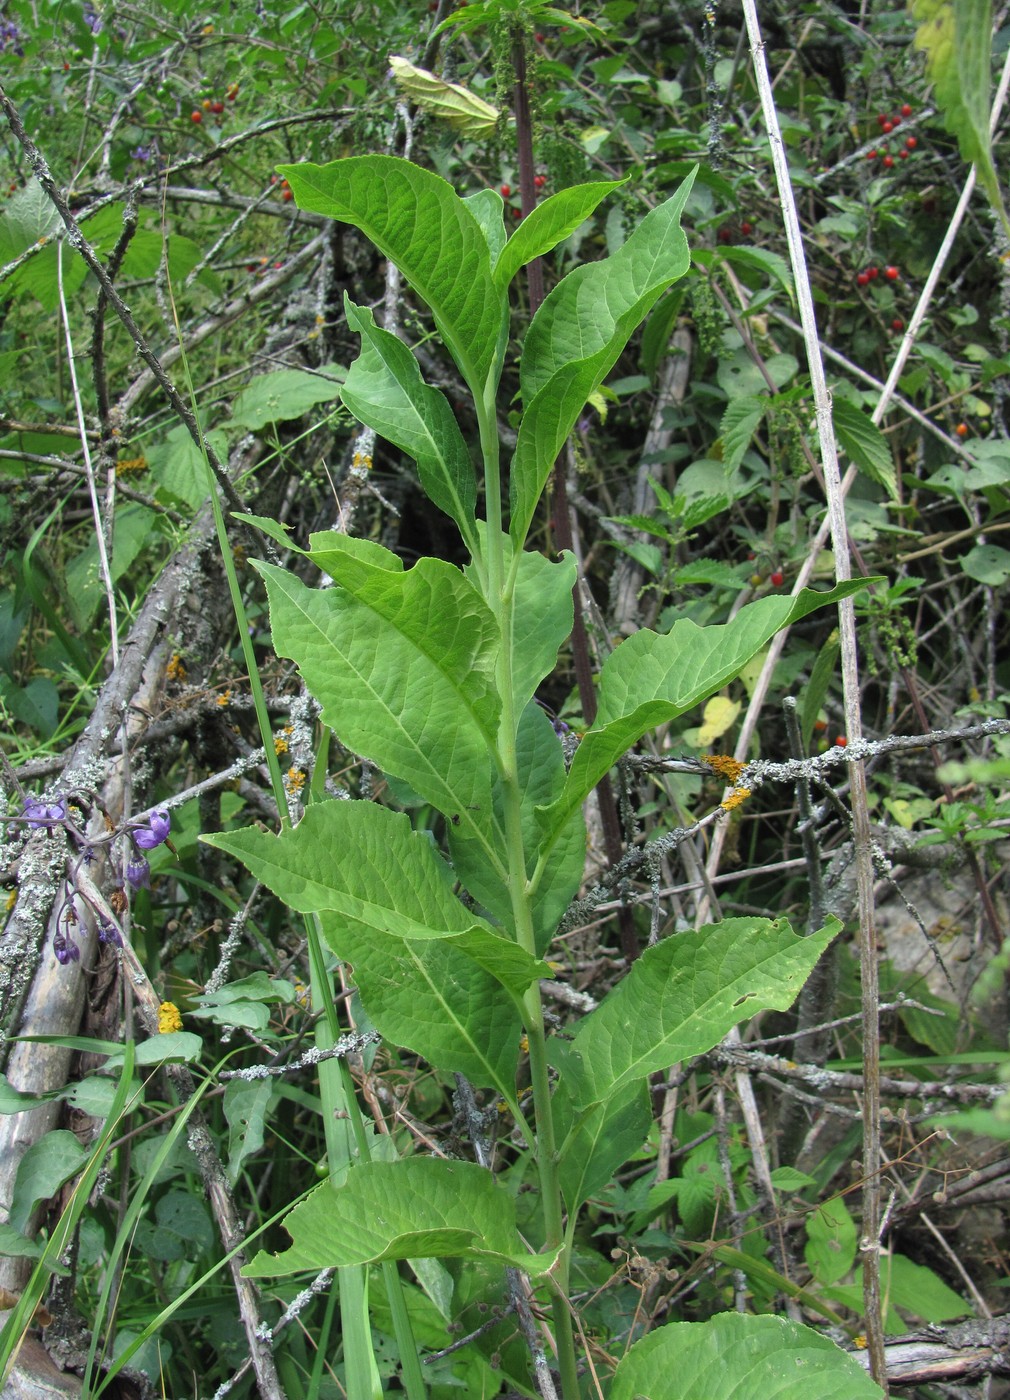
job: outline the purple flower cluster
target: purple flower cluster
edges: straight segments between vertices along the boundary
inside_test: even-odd
[[[103,22],[101,18],[97,13],[92,5],[85,4],[83,19],[93,34],[97,34],[101,31]]]
[[[55,824],[65,821],[67,815],[67,805],[65,797],[59,795],[53,803],[47,804],[34,797],[28,796],[23,802],[22,813],[30,830],[44,829],[51,832]]]
[[[11,52],[20,57],[24,57],[24,50],[20,40],[20,35],[17,25],[12,21],[3,19],[0,23],[0,53]]]
[[[163,808],[152,812],[149,816],[146,824],[132,830],[131,834],[135,845],[141,850],[150,850],[165,842],[169,835],[171,827],[171,821],[169,811]]]

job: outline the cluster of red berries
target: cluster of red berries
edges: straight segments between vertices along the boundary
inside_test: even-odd
[[[880,270],[877,266],[873,265],[858,273],[856,277],[856,284],[862,288],[878,278],[880,274]],[[883,270],[884,277],[891,282],[897,281],[901,275],[899,269],[893,265],[887,265]]]
[[[911,117],[913,108],[906,102],[895,116],[879,112],[877,120],[882,136],[890,136],[895,129],[900,126],[902,120]],[[885,168],[893,168],[896,157],[886,148],[873,148],[867,152],[866,159],[875,161],[879,159]],[[906,138],[904,144],[896,153],[898,159],[905,160],[917,148],[918,140],[914,135]]]
[[[246,265],[246,271],[261,277],[271,267],[270,260],[266,257],[261,257],[257,262],[251,263]],[[274,261],[272,265],[273,269],[278,270],[284,267],[283,261]]]
[[[271,175],[270,182],[273,185],[277,185],[279,180],[282,200],[289,203],[293,198],[293,194],[290,188],[287,178],[279,179],[277,175]]]
[[[220,99],[203,99],[200,108],[194,109],[189,116],[194,125],[202,123],[205,112],[219,116],[225,112],[225,104]],[[229,84],[226,93],[226,101],[231,102],[236,101],[239,91],[238,82]]]

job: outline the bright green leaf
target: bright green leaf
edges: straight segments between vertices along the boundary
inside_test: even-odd
[[[826,1285],[840,1282],[847,1277],[854,1267],[857,1249],[857,1230],[856,1225],[842,1198],[834,1198],[823,1203],[806,1218],[807,1242],[805,1248],[806,1263],[818,1282]]]
[[[676,1400],[812,1400],[880,1400],[882,1393],[858,1362],[828,1339],[807,1326],[779,1317],[727,1312],[701,1323],[673,1323],[660,1327],[634,1345],[619,1364],[609,1391],[610,1400],[653,1400],[670,1393],[671,1377],[676,1377]]]
[[[272,423],[287,421],[301,417],[317,404],[331,402],[340,396],[343,372],[338,365],[328,364],[313,372],[291,369],[274,371],[255,377],[241,392],[234,403],[229,426],[237,426],[256,431]]]
[[[601,262],[582,265],[568,274],[548,295],[531,322],[525,339],[520,364],[521,389],[525,407],[512,460],[510,484],[512,538],[520,547],[526,537],[536,504],[555,460],[586,401],[610,371],[630,337],[667,288],[687,272],[691,256],[679,222],[693,183],[693,174],[683,182],[676,195],[649,213],[617,252]]]
[[[512,234],[494,266],[494,281],[499,287],[505,289],[519,270],[536,258],[549,252],[578,229],[608,195],[625,184],[624,180],[598,182],[570,187],[556,193],[539,203]]]
[[[476,554],[475,517],[477,486],[473,464],[459,428],[445,395],[425,383],[413,354],[399,338],[376,326],[371,311],[358,307],[345,295],[345,307],[349,328],[361,336],[361,352],[348,373],[342,396],[344,404],[357,418],[416,460],[420,482],[429,499],[456,522],[472,554]]]
[[[609,656],[600,675],[598,715],[576,752],[563,797],[541,813],[547,837],[579,805],[612,765],[648,730],[678,717],[739,674],[744,665],[782,628],[822,606],[832,604],[866,586],[868,579],[844,583],[828,592],[803,591],[795,597],[771,596],[746,605],[730,623],[703,627],[686,618],[678,619],[668,634],[660,635],[645,629],[633,635]]]
[[[516,1230],[514,1198],[485,1170],[471,1163],[412,1156],[394,1163],[371,1162],[354,1167],[339,1189],[326,1183],[290,1212],[283,1222],[293,1240],[290,1248],[276,1257],[262,1252],[242,1271],[248,1277],[267,1277],[388,1260],[434,1257],[486,1258],[538,1275],[551,1269],[558,1253],[531,1255]]]
[[[496,383],[507,328],[505,300],[492,278],[488,243],[472,212],[443,178],[406,160],[378,155],[343,159],[324,166],[306,164],[277,166],[280,173],[288,179],[299,206],[356,226],[399,268],[410,285],[431,309],[440,334],[475,396],[482,399],[489,382]]]
[[[570,1045],[557,1044],[554,1053],[567,1077],[573,1104],[584,1109],[604,1101],[662,1067],[703,1053],[722,1040],[733,1026],[765,1009],[788,1010],[819,957],[842,926],[833,918],[817,933],[799,937],[784,919],[737,918],[669,938],[647,950],[599,1007],[582,1020]]]
[[[898,500],[897,476],[892,453],[885,437],[864,411],[847,399],[835,396],[832,406],[833,423],[838,444],[865,475],[885,489],[892,500]]]

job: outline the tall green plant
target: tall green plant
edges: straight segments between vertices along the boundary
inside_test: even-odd
[[[838,925],[801,939],[784,920],[733,919],[649,949],[569,1042],[548,1042],[539,990],[554,929],[582,880],[585,846],[582,803],[599,779],[648,729],[677,717],[733,678],[778,629],[859,585],[753,602],[726,625],[703,628],[681,619],[666,636],[643,630],[612,654],[599,677],[599,710],[567,770],[561,744],[534,694],[554,668],[571,626],[574,561],[526,550],[527,537],[552,466],[581,411],[661,295],[689,269],[689,250],[680,223],[693,178],[646,216],[616,254],[571,271],[547,296],[525,333],[519,368],[522,408],[506,487],[501,476],[497,396],[509,335],[508,284],[526,263],[558,246],[615,186],[601,183],[566,190],[548,199],[506,240],[502,199],[490,190],[462,200],[442,178],[399,159],[371,157],[281,168],[301,207],[357,226],[396,266],[427,308],[472,397],[480,439],[483,493],[466,444],[443,394],[425,383],[410,349],[348,299],[347,320],[362,342],[342,395],[355,416],[414,458],[427,496],[455,523],[471,558],[464,569],[427,557],[408,569],[383,546],[334,534],[313,535],[306,558],[334,581],[328,590],[311,589],[290,571],[263,563],[275,648],[296,663],[332,729],[347,747],[411,789],[446,818],[445,855],[402,814],[368,802],[322,801],[279,836],[252,829],[206,839],[238,858],[293,909],[316,917],[329,948],[351,966],[365,1009],[385,1039],[502,1097],[537,1168],[541,1225],[535,1254],[518,1232],[513,1196],[479,1165],[420,1157],[353,1164],[341,1186],[325,1183],[286,1218],[293,1245],[281,1255],[259,1254],[248,1268],[256,1276],[433,1256],[461,1261],[461,1268],[517,1267],[550,1296],[562,1395],[569,1400],[581,1394],[568,1284],[579,1210],[639,1145],[648,1130],[647,1075],[712,1047],[744,1016],[789,1006]],[[628,1353],[615,1379],[630,1396],[658,1358],[652,1338],[647,1359]],[[516,1074],[523,1035],[529,1048],[532,1109],[519,1101]],[[847,1376],[845,1395],[878,1393],[829,1348],[828,1363]],[[659,1350],[666,1365],[686,1335],[671,1327]]]

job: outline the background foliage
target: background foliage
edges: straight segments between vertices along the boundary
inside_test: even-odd
[[[465,563],[448,498],[433,507],[404,448],[361,434],[348,372],[371,320],[399,333],[452,408],[465,454],[479,432],[462,380],[421,301],[394,289],[374,244],[292,196],[298,163],[405,153],[467,196],[498,189],[509,225],[522,215],[508,44],[480,5],[437,34],[445,5],[199,6],[8,4],[0,28],[0,82],[136,323],[149,362],[72,246],[14,133],[5,133],[0,244],[0,711],[10,819],[1,867],[11,899],[0,946],[4,1032],[71,1038],[34,1081],[21,1081],[9,1057],[0,1108],[8,1128],[0,1258],[12,1304],[61,1214],[105,1120],[119,1124],[108,1169],[77,1198],[80,1232],[48,1299],[47,1347],[82,1372],[130,1349],[131,1393],[253,1392],[247,1300],[222,1263],[241,1236],[276,1253],[290,1244],[276,1219],[327,1172],[329,1105],[317,1066],[300,1063],[321,1025],[303,925],[227,855],[277,822],[242,643],[263,683],[284,790],[295,814],[321,797],[367,797],[437,845],[454,839],[435,806],[328,736],[282,645],[274,650],[257,558],[291,590],[319,580],[300,553],[312,532],[338,529],[401,558]],[[919,53],[916,35],[959,14],[988,32],[983,6],[894,10],[874,3],[761,15],[845,461],[858,469],[845,509],[857,570],[886,580],[860,595],[861,712],[876,842],[884,1049],[885,1331],[987,1317],[1002,1310],[1006,1116],[998,1093],[1007,1052],[1004,780],[1006,693],[1008,287],[1002,214],[979,193],[957,214],[969,156],[993,195],[1002,147],[985,139],[989,53],[972,53],[971,102],[959,108],[942,43]],[[660,301],[581,417],[563,455],[596,666],[641,629],[731,623],[746,602],[787,599],[825,514],[812,402],[769,150],[739,11],[616,0],[574,16],[526,5],[536,187],[542,196],[601,179],[614,189],[545,261],[545,282],[611,255],[700,162],[684,217],[692,266]],[[626,1393],[608,1379],[628,1347],[668,1323],[720,1320],[701,1391],[732,1344],[733,1310],[827,1326],[838,1341],[861,1333],[860,1223],[858,975],[846,934],[793,1014],[769,1013],[712,1053],[652,1076],[648,1101],[620,1102],[597,1134],[613,1143],[613,1164],[594,1179],[562,1182],[566,1201],[584,1200],[570,1280],[592,1395]],[[625,976],[632,951],[718,919],[789,919],[796,930],[854,918],[838,640],[829,608],[797,621],[762,685],[763,650],[704,706],[653,716],[654,731],[618,777],[624,849],[669,836],[593,905],[544,910],[542,952],[557,971],[557,1044]],[[419,1055],[368,1037],[373,1028],[349,981],[338,989],[339,1027],[356,1033],[353,1082],[391,1157],[432,1151],[472,1163],[477,1113],[523,1237],[538,1245],[535,1177],[503,1097],[476,1101]],[[535,1394],[530,1359],[494,1262],[400,1266],[431,1394]],[[94,879],[127,923],[138,973],[85,924],[66,931],[87,970],[55,964],[45,918],[63,906],[65,830],[17,826],[26,792],[117,828],[171,803],[171,845],[149,846],[150,883],[133,890],[119,846],[99,847]],[[273,1331],[278,1394],[344,1394],[347,1322],[326,1279],[306,1298],[300,1276],[261,1283],[256,1307]],[[696,760],[736,749],[743,760],[825,755],[812,787],[768,770],[728,815],[721,799],[736,770]],[[386,1265],[368,1292],[376,1375],[385,1388],[406,1388]],[[214,548],[205,462],[179,411],[195,411],[230,491],[225,507],[274,524],[265,534],[230,515],[228,556]],[[514,447],[528,291],[517,278],[498,432],[507,455]],[[559,730],[585,727],[574,664],[567,653],[536,694]],[[122,1041],[162,1004],[164,1043],[128,1076],[95,1045]],[[530,1075],[514,1015],[503,1016],[499,1077]],[[607,840],[591,798],[585,893],[605,877]],[[945,749],[884,742],[934,730],[971,731]],[[216,1152],[234,1216],[211,1190],[201,1143]],[[556,524],[541,507],[529,543],[552,558]],[[249,615],[244,639],[233,620],[226,562]],[[884,386],[911,326],[915,340],[876,420]],[[391,55],[458,85],[432,90]],[[227,1078],[231,1070],[295,1065],[288,1074]],[[814,579],[833,580],[833,557],[815,550]],[[32,1115],[13,1087],[49,1097]],[[952,1139],[934,1121],[958,1107]]]

